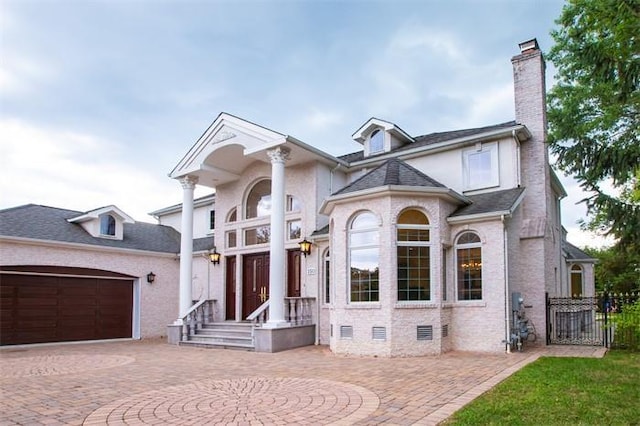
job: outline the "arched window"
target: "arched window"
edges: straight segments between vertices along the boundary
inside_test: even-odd
[[[459,236],[455,246],[457,270],[457,299],[461,301],[470,300],[482,300],[482,264],[481,241],[478,235],[472,232],[465,232]]]
[[[226,222],[229,223],[236,222],[237,220],[237,207],[236,209],[235,207],[231,209],[227,215],[227,219]]]
[[[377,217],[372,212],[364,212],[357,215],[352,222],[349,231],[350,278],[350,302],[375,302],[379,301],[379,234]]]
[[[570,276],[571,282],[571,297],[580,297],[583,293],[583,271],[581,265],[574,264],[571,268],[571,272]]]
[[[397,233],[397,267],[398,301],[420,301],[431,300],[430,257],[430,232],[428,218],[420,211],[411,209],[403,212],[398,216]]]
[[[106,215],[101,216],[100,221],[100,235],[115,236],[115,232],[116,224],[115,218],[111,215]]]
[[[384,136],[383,132],[378,129],[371,133],[369,144],[369,151],[371,154],[380,152],[384,150]]]
[[[260,217],[269,216],[271,212],[271,181],[267,179],[257,182],[247,196],[246,205],[246,219]]]

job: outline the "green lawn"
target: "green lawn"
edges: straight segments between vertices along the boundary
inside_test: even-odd
[[[553,425],[640,425],[640,352],[611,351],[603,359],[589,358],[542,358],[524,368],[456,413],[444,424],[451,425],[536,425],[540,426]]]

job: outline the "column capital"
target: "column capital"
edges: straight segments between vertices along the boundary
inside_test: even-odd
[[[194,189],[199,180],[197,176],[184,176],[179,179],[179,181],[184,189]]]
[[[285,147],[280,146],[266,152],[270,159],[272,164],[275,163],[283,163],[289,159],[290,155],[290,149]]]

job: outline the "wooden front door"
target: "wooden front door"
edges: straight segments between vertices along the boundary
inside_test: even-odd
[[[226,314],[225,318],[228,320],[235,320],[236,308],[236,258],[237,257],[233,256],[226,257],[226,303],[225,301]]]
[[[269,253],[257,253],[243,256],[243,289],[242,318],[244,319],[268,299],[269,289]]]
[[[300,250],[296,249],[297,250],[289,250],[287,253],[287,297],[301,297],[301,254]]]

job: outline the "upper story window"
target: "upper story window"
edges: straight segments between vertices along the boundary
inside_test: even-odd
[[[288,195],[287,198],[287,212],[300,212],[302,209],[302,204],[300,200],[296,197],[292,195]]]
[[[473,232],[464,232],[457,240],[455,248],[456,253],[457,293],[457,299],[460,301],[477,300],[482,300],[482,262],[481,241],[478,235]]]
[[[115,218],[111,215],[107,214],[100,217],[100,234],[108,236],[115,236],[116,232],[116,223]]]
[[[232,223],[237,221],[237,207],[236,209],[235,207],[231,209],[227,216],[227,218],[226,222],[228,223]]]
[[[430,234],[428,218],[420,211],[412,209],[404,211],[398,218],[397,231],[397,275],[398,292],[397,296],[399,301],[426,301],[431,299],[431,282],[430,278],[431,272]]]
[[[470,190],[479,189],[491,187],[499,185],[498,142],[491,143],[477,143],[473,148],[462,151],[464,182],[464,190]]]
[[[209,215],[209,230],[213,231],[215,228],[215,210],[210,210]]]
[[[350,281],[350,302],[375,302],[379,301],[379,229],[377,217],[372,212],[362,212],[355,217],[351,224],[349,231]]]
[[[372,154],[384,151],[384,133],[378,129],[371,133],[369,140],[369,153]]]
[[[246,217],[247,219],[259,217],[269,216],[271,212],[271,181],[267,179],[257,182],[247,196],[246,205]]]

